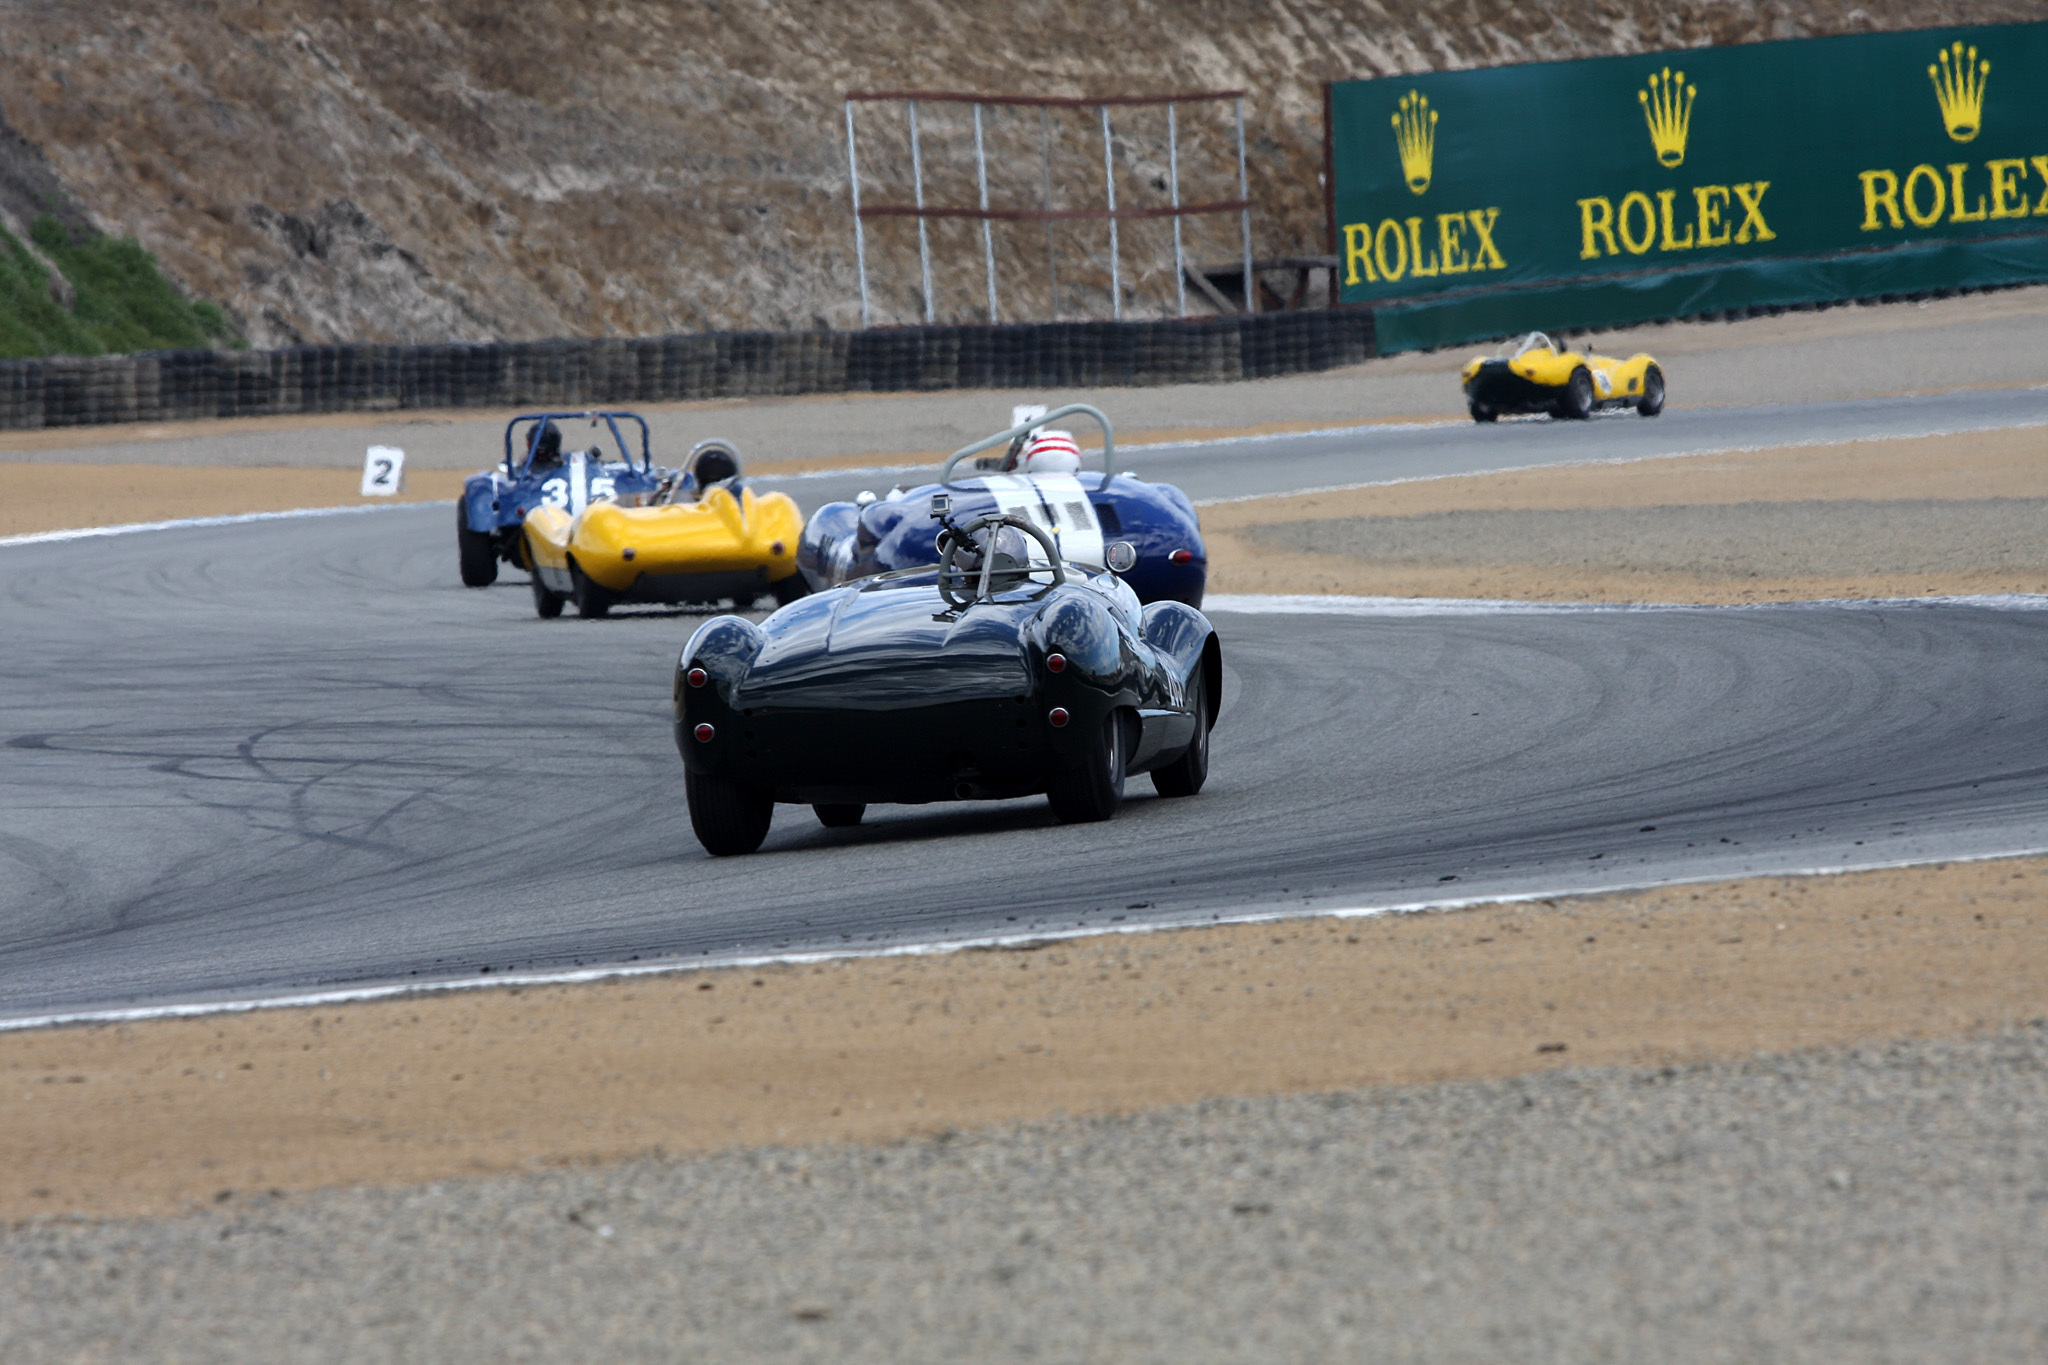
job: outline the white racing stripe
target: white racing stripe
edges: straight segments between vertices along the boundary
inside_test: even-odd
[[[1493,905],[1523,904],[1567,897],[1605,896],[1763,877],[1818,877],[2048,855],[2048,846],[2032,846],[2001,851],[1648,880],[1634,883],[1565,885],[1511,893],[1417,900],[1376,906],[1294,907],[1253,910],[1155,922],[1041,931],[899,945],[883,948],[701,957],[697,960],[494,974],[480,977],[295,992],[268,996],[62,1012],[0,1019],[0,1033],[68,1026],[127,1023],[363,1003],[473,990],[568,986],[702,971],[804,965],[906,957],[943,956],[970,951],[1031,949],[1051,943],[1224,926],[1458,911]]]
[[[1104,563],[1104,542],[1097,514],[1085,490],[1072,474],[1022,475],[990,474],[982,479],[1003,514],[1019,516],[1044,529],[1052,531],[1065,559],[1100,568]],[[1034,565],[1043,563],[1042,549],[1034,544],[1031,551]]]

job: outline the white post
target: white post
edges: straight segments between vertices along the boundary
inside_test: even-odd
[[[909,131],[913,161],[915,207],[920,210],[917,219],[925,318],[927,325],[935,322],[935,307],[933,299],[927,221],[921,211],[924,207],[920,144],[916,101],[907,101]]]
[[[1241,216],[1243,248],[1243,282],[1246,299],[1245,307],[1248,313],[1257,313],[1256,285],[1253,277],[1251,233],[1244,119],[1244,101],[1240,98],[1235,101],[1237,150],[1239,162],[1240,199],[1247,202]]]
[[[1116,204],[1111,127],[1107,105],[1102,105],[1100,110],[1104,149],[1105,172],[1109,215],[1109,235],[1112,269],[1112,289],[1113,319],[1121,321],[1121,287],[1118,224],[1115,216]]]
[[[992,326],[998,322],[998,306],[992,243],[992,222],[985,216],[981,220],[984,249],[989,321]],[[978,102],[973,106],[975,141],[980,207],[985,215],[989,208],[989,198],[984,147],[982,106]]]
[[[850,181],[856,242],[856,250],[861,306],[861,324],[864,329],[871,326],[870,302],[865,259],[864,226],[860,211],[859,176],[855,146],[855,134],[853,101],[845,101],[845,109]]]
[[[1184,319],[1187,315],[1186,286],[1183,241],[1183,219],[1177,211],[1173,217],[1174,257],[1178,315]],[[1168,103],[1169,138],[1169,177],[1172,208],[1179,209],[1180,203],[1177,158],[1177,105]]]
[[[1045,107],[1039,109],[1041,126],[1041,148],[1043,183],[1043,209],[1049,214],[1052,210],[1052,182],[1050,172],[1049,137],[1049,118]],[[1060,313],[1056,253],[1053,221],[1048,218],[1045,223],[1046,243],[1051,302],[1052,320],[1058,321]]]

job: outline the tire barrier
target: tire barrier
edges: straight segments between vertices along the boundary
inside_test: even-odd
[[[115,356],[0,361],[0,429],[357,411],[605,405],[838,392],[924,391],[963,388],[1062,388],[1232,381],[1317,371],[1365,360],[1376,353],[1371,311],[1346,309],[1174,321],[930,326],[848,332],[731,332],[630,339],[582,338],[500,343],[305,346],[266,351],[164,351]]]

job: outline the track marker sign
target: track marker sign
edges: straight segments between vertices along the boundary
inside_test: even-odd
[[[360,492],[362,496],[396,496],[402,492],[403,484],[405,453],[402,449],[385,446],[372,446],[367,449]]]

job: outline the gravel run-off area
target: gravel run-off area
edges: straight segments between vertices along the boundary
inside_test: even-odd
[[[1505,1080],[1198,1104],[1119,1119],[1053,1120],[875,1148],[761,1149],[686,1161],[658,1158],[394,1190],[229,1200],[208,1212],[171,1220],[27,1223],[0,1238],[0,1358],[11,1362],[364,1360],[1277,1361],[2039,1361],[2048,1353],[2048,1020],[1984,1036],[1680,1067],[1559,1071]]]

